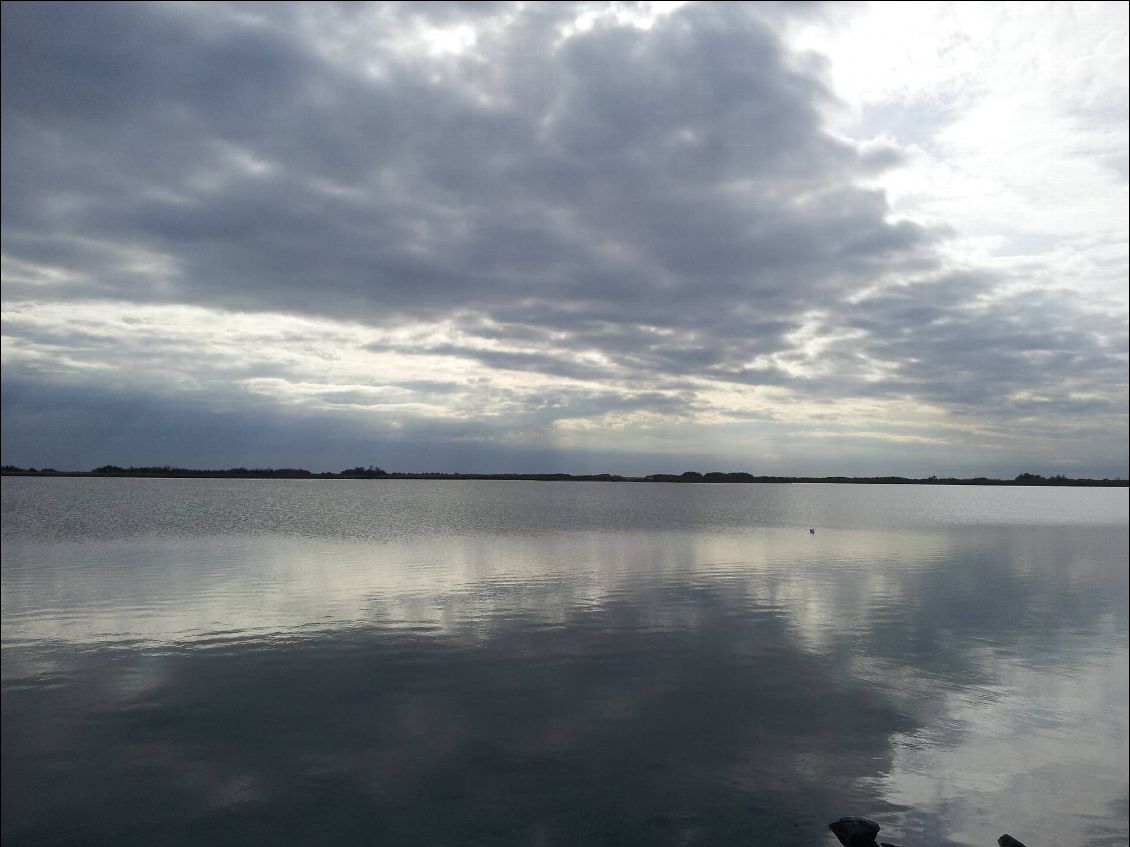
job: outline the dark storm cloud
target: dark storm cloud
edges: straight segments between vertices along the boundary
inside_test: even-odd
[[[845,325],[863,331],[866,340],[860,345],[871,360],[893,363],[898,368],[891,379],[874,382],[870,391],[913,395],[957,411],[990,410],[1005,416],[1039,414],[1105,415],[1117,419],[1126,413],[1127,328],[1107,315],[1078,308],[1063,292],[1045,291],[1016,294],[994,291],[991,278],[975,275],[944,277],[926,284],[890,288],[864,300],[846,316]],[[1088,392],[1103,386],[1105,396],[1091,396]],[[1017,393],[1031,393],[1027,399],[1011,396]]]
[[[785,317],[818,292],[830,292],[913,254],[925,235],[913,226],[887,224],[882,195],[851,187],[850,180],[867,167],[862,154],[820,132],[817,106],[827,95],[811,77],[791,69],[776,37],[740,9],[693,7],[647,30],[601,25],[554,48],[555,29],[571,12],[542,9],[497,34],[484,37],[476,54],[436,62],[377,55],[385,74],[370,79],[352,62],[335,64],[315,53],[292,11],[257,7],[188,9],[28,5],[5,9],[5,250],[14,258],[72,268],[79,277],[54,289],[54,297],[104,296],[322,314],[376,322],[445,313],[454,305],[510,321],[580,331],[596,320],[684,328],[709,323],[734,341],[748,321]],[[422,9],[392,9],[379,35],[391,37]],[[136,252],[165,257],[164,274],[130,270]],[[443,19],[462,14],[450,6],[436,13]],[[11,283],[8,296],[31,294]]]
[[[608,472],[610,468],[641,474],[660,470],[675,471],[668,457],[642,451],[626,465],[623,456],[609,450],[558,447],[546,435],[556,418],[645,410],[677,415],[691,404],[651,392],[583,391],[548,393],[522,398],[522,408],[512,414],[474,419],[415,419],[407,422],[393,415],[327,414],[323,410],[279,406],[270,395],[210,396],[202,390],[171,392],[127,390],[109,384],[48,382],[16,376],[7,376],[0,387],[4,419],[0,442],[5,463],[23,466],[86,470],[105,464],[145,466],[168,464],[189,467],[302,467],[315,471],[335,471],[360,464],[379,464],[396,471],[517,472]],[[461,386],[416,386],[428,396],[453,393]],[[508,402],[507,391],[497,391],[497,403]],[[361,400],[333,395],[327,400]]]

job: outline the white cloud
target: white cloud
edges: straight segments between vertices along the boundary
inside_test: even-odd
[[[1046,275],[1058,277],[1059,284],[1111,298],[1125,311],[1128,231],[1127,164],[1128,33],[1125,3],[874,3],[841,17],[797,30],[795,42],[828,56],[828,78],[845,106],[833,119],[849,136],[888,138],[908,150],[907,165],[880,178],[896,213],[952,227],[961,235],[959,255],[976,263],[997,257],[1039,256]],[[1082,264],[1065,260],[1064,254],[1096,257]]]

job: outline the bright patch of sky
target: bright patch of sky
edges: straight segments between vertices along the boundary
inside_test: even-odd
[[[842,104],[830,112],[830,127],[860,141],[877,141],[897,145],[905,155],[903,166],[881,175],[894,214],[953,229],[957,236],[947,247],[953,256],[977,264],[1017,270],[1037,286],[1064,285],[1115,301],[1111,308],[1127,307],[1127,247],[1130,235],[1127,188],[1127,110],[1130,58],[1125,3],[924,3],[872,3],[796,27],[789,41],[800,49],[817,52],[827,63],[826,77]]]

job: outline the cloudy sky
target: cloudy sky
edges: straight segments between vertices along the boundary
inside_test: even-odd
[[[938,5],[445,3],[361,4],[3,4],[3,462],[82,469],[104,464],[295,465],[323,471],[370,463],[397,470],[623,472],[746,470],[757,473],[1014,475],[1023,471],[1126,477],[1128,424],[1127,3]]]

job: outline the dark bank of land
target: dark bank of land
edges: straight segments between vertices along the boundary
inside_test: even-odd
[[[0,474],[8,476],[179,478],[308,479],[343,479],[494,480],[689,483],[809,483],[1023,486],[1127,487],[1129,481],[1120,479],[1080,479],[1057,475],[1048,477],[1025,472],[1012,479],[932,477],[919,479],[893,476],[861,477],[761,476],[743,472],[685,472],[681,474],[653,474],[645,476],[628,476],[612,474],[475,474],[434,472],[422,473],[390,472],[375,466],[350,468],[339,472],[316,472],[292,468],[261,468],[195,469],[166,466],[138,467],[101,466],[90,471],[61,471],[50,468],[21,468],[5,464],[0,469]]]

